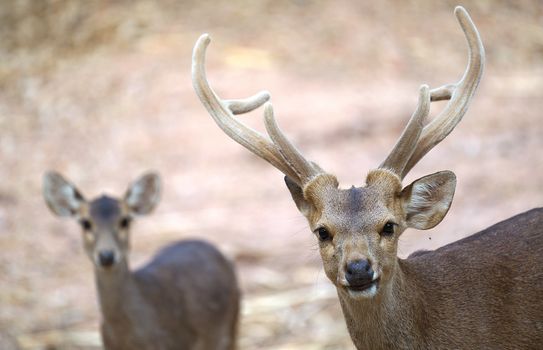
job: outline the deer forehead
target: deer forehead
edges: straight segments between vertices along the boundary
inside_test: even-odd
[[[90,202],[89,209],[89,215],[93,222],[100,226],[108,226],[117,223],[122,215],[124,215],[124,209],[122,203],[118,200],[112,197],[105,195],[103,195]]]
[[[331,181],[321,182],[317,181],[306,187],[304,193],[313,204],[316,210],[311,220],[314,225],[327,224],[331,228],[342,231],[350,231],[371,230],[393,218],[400,208],[398,196],[401,191],[401,182],[397,176],[387,171],[379,170],[369,173],[366,187],[354,187],[343,189],[337,187],[337,182]]]

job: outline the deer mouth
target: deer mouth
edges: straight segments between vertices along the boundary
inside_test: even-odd
[[[363,283],[351,284],[345,287],[348,291],[353,292],[362,292],[374,287],[377,289],[379,285],[380,278],[377,278],[377,279],[369,281]]]

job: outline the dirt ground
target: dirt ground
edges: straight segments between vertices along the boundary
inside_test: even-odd
[[[265,88],[271,92],[278,122],[307,156],[338,177],[343,186],[362,185],[366,173],[384,159],[416,105],[418,86],[426,82],[433,88],[460,78],[465,66],[467,48],[452,11],[457,2],[411,1],[179,1],[107,1],[31,0],[0,3],[0,336],[0,349],[100,349],[99,318],[91,264],[83,253],[79,229],[75,222],[58,220],[47,210],[41,195],[42,174],[50,168],[64,173],[90,198],[104,192],[121,196],[128,183],[148,168],[160,172],[164,182],[163,200],[152,216],[141,218],[133,228],[132,266],[143,264],[160,246],[177,239],[200,237],[216,243],[237,265],[244,296],[240,349],[352,349],[333,287],[324,276],[315,239],[295,207],[279,172],[226,137],[209,117],[191,88],[190,67],[192,45],[201,33],[210,33],[213,40],[208,51],[208,76],[217,93],[224,98],[243,98]],[[407,230],[401,238],[400,253],[403,258],[414,250],[436,248],[543,203],[543,3],[539,1],[491,1],[463,2],[479,28],[488,55],[485,74],[470,109],[456,130],[412,170],[405,183],[437,170],[452,169],[458,176],[458,185],[452,208],[442,223],[430,231]],[[263,130],[261,109],[241,118],[256,129]],[[434,104],[431,111],[434,116],[444,104]]]

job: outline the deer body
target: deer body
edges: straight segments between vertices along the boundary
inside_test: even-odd
[[[481,78],[484,66],[484,49],[478,31],[465,9],[457,7],[454,12],[467,41],[469,52],[468,65],[460,81],[433,89],[424,84],[420,87],[417,107],[391,152],[377,168],[369,172],[363,186],[342,190],[336,177],[304,157],[278,126],[266,91],[246,99],[223,100],[210,88],[205,71],[205,54],[211,38],[203,34],[196,43],[193,53],[193,86],[202,103],[214,120],[227,135],[281,171],[294,202],[318,240],[324,270],[329,280],[335,285],[352,340],[358,349],[537,349],[543,344],[543,210],[537,209],[510,219],[475,235],[432,252],[418,253],[403,261],[397,258],[399,237],[408,228],[425,230],[435,227],[446,215],[454,197],[456,178],[453,172],[445,170],[422,177],[405,186],[401,182],[419,160],[450,133],[464,116]],[[243,124],[235,115],[248,112],[264,104],[265,128],[269,138]],[[447,105],[438,115],[428,120],[431,101],[448,100]]]
[[[44,194],[47,203],[54,213],[61,216],[76,216],[83,228],[83,238],[85,250],[94,265],[95,277],[102,319],[101,332],[105,348],[115,350],[144,349],[171,350],[176,349],[199,350],[235,350],[240,295],[233,265],[211,244],[197,240],[178,241],[161,249],[149,263],[134,272],[130,270],[128,256],[130,222],[134,215],[143,215],[151,211],[158,201],[159,180],[157,175],[149,174],[142,177],[131,186],[122,201],[105,195],[87,202],[74,186],[56,173],[48,173],[44,180]]]
[[[404,260],[398,259],[394,268],[392,282],[373,299],[353,300],[343,289],[338,289],[338,295],[352,340],[358,349],[535,349],[543,343],[543,269],[543,209],[539,208],[516,216],[492,226],[478,233],[435,250],[413,255]]]
[[[236,285],[231,282],[236,280],[231,263],[215,248],[206,242],[193,240],[177,242],[161,250],[150,263],[138,270],[130,272],[127,266],[119,266],[119,271],[105,273],[96,271],[96,281],[103,318],[102,329],[104,343],[108,349],[232,349],[231,344],[235,337],[238,311],[239,295]]]

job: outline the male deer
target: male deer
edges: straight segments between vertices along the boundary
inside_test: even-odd
[[[56,172],[48,172],[44,178],[43,188],[45,200],[51,210],[58,216],[76,218],[82,227],[84,247],[94,266],[96,283],[102,315],[102,337],[106,349],[162,349],[231,350],[235,348],[235,344],[240,295],[233,266],[215,247],[202,241],[194,240],[181,241],[165,247],[145,266],[135,271],[130,271],[128,259],[129,245],[129,230],[134,216],[149,214],[158,203],[160,194],[160,178],[154,173],[145,174],[131,185],[122,200],[104,195],[87,202],[76,187]]]
[[[208,84],[204,68],[205,52],[210,40],[207,35],[200,36],[193,51],[193,85],[201,101],[215,121],[227,135],[284,173],[286,184],[298,209],[307,219],[311,229],[317,237],[326,275],[336,287],[351,338],[358,349],[514,349],[541,348],[543,340],[543,209],[536,209],[516,216],[471,236],[433,251],[415,254],[403,260],[397,257],[398,238],[406,228],[429,229],[437,225],[446,214],[452,201],[456,182],[455,175],[450,171],[442,171],[420,178],[404,188],[400,182],[422,157],[451,132],[465,113],[483,72],[484,50],[477,30],[464,8],[456,7],[455,14],[466,37],[469,49],[469,62],[463,78],[457,83],[431,90],[424,84],[420,89],[418,106],[392,151],[378,168],[368,173],[365,187],[339,189],[336,177],[324,171],[316,164],[305,159],[277,126],[270,102],[265,105],[265,125],[270,139],[239,122],[234,115],[249,112],[269,100],[268,92],[263,92],[244,100],[221,100]],[[443,111],[425,125],[431,101],[450,100]]]

